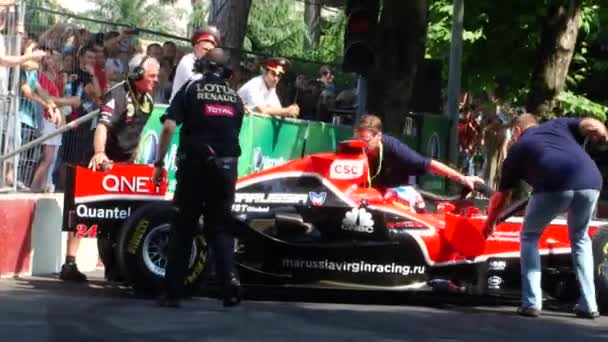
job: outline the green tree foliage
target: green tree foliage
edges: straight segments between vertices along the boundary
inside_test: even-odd
[[[428,16],[428,29],[427,33],[426,58],[442,59],[448,61],[449,57],[451,35],[453,8],[452,0],[435,0],[430,2]],[[472,43],[479,39],[483,38],[483,31],[479,28],[473,31],[465,29],[463,33],[463,38],[466,43]]]
[[[538,51],[543,22],[549,2],[556,0],[529,1],[525,0],[504,1],[481,0],[466,3],[464,29],[462,89],[476,93],[489,93],[504,101],[511,101],[515,104],[522,104],[528,91],[531,74]],[[608,22],[608,8],[600,6],[601,0],[584,0],[582,21],[576,50],[567,80],[566,93],[557,97],[562,106],[561,110],[575,110],[582,115],[592,102],[585,98],[588,89],[593,88],[595,92],[592,99],[597,102],[607,103],[608,93],[599,91],[599,79],[593,82],[589,80],[602,77],[608,69],[608,30],[599,24]],[[447,76],[452,18],[452,0],[432,0],[430,4],[426,57],[444,60],[444,71]],[[592,112],[604,107],[596,103]]]
[[[197,3],[196,5],[193,5],[192,11],[190,15],[189,22],[189,30],[188,34],[191,34],[196,28],[201,27],[207,24],[208,19],[210,10],[209,4],[201,4]]]
[[[182,14],[170,6],[162,4],[158,1],[148,0],[93,0],[94,9],[86,13],[86,16],[93,18],[98,18],[106,21],[123,24],[165,33],[180,33],[175,31],[176,25],[172,24],[175,18]]]
[[[54,0],[28,0],[25,2],[26,8],[25,30],[30,34],[38,35],[43,32],[46,28],[52,26],[60,20],[62,19],[57,16],[40,10],[41,8],[51,10],[59,11],[67,13],[72,12],[67,9],[62,7]]]
[[[342,59],[345,18],[343,11],[322,11],[326,15],[321,18],[321,34],[319,47],[315,49],[307,49],[305,43],[305,27],[303,9],[303,4],[292,0],[256,0],[252,2],[248,21],[247,30],[242,49],[265,55],[276,56],[294,57],[292,70],[296,73],[311,75],[316,74],[320,64],[338,65]],[[206,24],[209,13],[209,6],[197,6],[191,15],[190,22],[198,26]],[[346,82],[348,77],[338,73],[336,82],[340,84]],[[315,61],[318,63],[302,63],[297,61],[298,59]],[[173,4],[175,0],[163,0],[162,3]]]
[[[608,112],[608,107],[602,105],[594,102],[581,95],[576,95],[568,91],[563,91],[558,97],[558,101],[560,102],[559,111],[562,114],[573,114],[577,116],[589,116],[594,117],[602,121],[606,121],[606,115]]]
[[[193,29],[204,25],[207,23],[207,19],[209,15],[209,9],[210,1],[198,0],[191,0],[190,3],[191,3],[192,11],[189,16],[188,29],[187,36],[193,31]],[[159,0],[160,5],[174,5],[178,0]]]
[[[345,17],[341,11],[332,16],[323,17],[321,23],[321,35],[319,47],[315,49],[305,49],[305,29],[303,17],[303,11],[296,10],[297,3],[291,0],[257,0],[253,2],[249,18],[245,45],[247,49],[272,55],[290,56],[318,61],[324,63],[338,63],[341,59],[343,44]]]
[[[295,74],[303,74],[316,77],[320,64],[327,64],[337,66],[342,61],[344,32],[346,19],[343,11],[324,11],[321,20],[321,34],[318,49],[307,49],[305,44],[306,36],[303,9],[302,4],[291,0],[254,0],[252,4],[249,17],[246,35],[243,48],[252,51],[266,55],[292,57],[292,69]],[[352,86],[353,79],[352,75],[341,73],[338,66],[336,76],[336,82],[339,88]],[[298,59],[314,61],[317,63],[309,63],[299,62]]]
[[[608,25],[608,7],[599,5],[599,1],[590,1],[588,5],[583,9],[583,18],[579,40],[578,41],[577,52],[574,57],[567,80],[567,84],[570,90],[593,101],[604,105],[608,105],[608,95],[605,84],[608,71]]]

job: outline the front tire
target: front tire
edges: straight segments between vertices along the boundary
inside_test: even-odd
[[[608,314],[608,226],[603,226],[598,229],[592,237],[592,241],[594,261],[594,274],[597,297],[598,305],[599,309],[602,314]]]
[[[121,272],[133,286],[135,291],[138,296],[148,297],[157,296],[161,291],[166,270],[170,223],[178,210],[168,202],[158,202],[141,207],[126,220],[120,230],[118,239],[117,258]],[[193,294],[200,286],[203,279],[207,258],[207,245],[202,235],[198,234],[195,238],[192,245],[192,251],[185,279],[185,296]]]

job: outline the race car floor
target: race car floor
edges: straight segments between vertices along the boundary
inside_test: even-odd
[[[339,304],[328,303],[326,299],[320,302],[291,300],[287,302],[260,300],[247,300],[239,308],[223,309],[216,299],[197,298],[186,301],[181,309],[160,308],[151,300],[134,299],[128,289],[103,282],[99,274],[92,274],[88,284],[71,284],[58,281],[55,276],[0,280],[0,340],[5,341],[86,341],[90,342],[109,341],[171,342],[176,341],[333,341],[484,341],[538,341],[542,339],[589,341],[608,341],[608,316],[593,321],[577,319],[565,310],[546,310],[541,318],[526,318],[515,315],[515,306],[503,305],[448,304],[440,299],[420,301],[410,298],[398,303],[390,297],[383,300],[393,305],[371,303],[361,304],[360,294]]]

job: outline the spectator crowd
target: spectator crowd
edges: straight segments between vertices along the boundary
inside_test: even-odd
[[[127,77],[130,61],[134,55],[143,53],[156,59],[160,65],[159,82],[151,95],[156,104],[168,103],[179,88],[191,74],[195,57],[200,55],[199,46],[183,47],[170,40],[162,42],[143,39],[137,29],[124,28],[113,31],[95,33],[71,23],[57,23],[37,36],[25,32],[22,36],[22,52],[21,59],[12,64],[0,59],[3,71],[14,65],[20,65],[19,84],[19,121],[22,129],[17,146],[26,143],[42,135],[51,134],[63,124],[71,122],[96,109],[101,105],[103,95]],[[317,76],[299,75],[296,80],[279,82],[287,73],[290,62],[283,58],[262,59],[257,57],[245,57],[231,79],[233,86],[245,100],[247,110],[265,114],[312,120],[332,121],[328,108],[334,105],[336,97],[333,72],[329,66],[322,66]],[[45,141],[39,153],[30,162],[30,172],[23,171],[27,157],[21,156],[19,177],[11,164],[4,173],[4,185],[12,186],[16,180],[19,191],[43,192],[64,191],[67,164],[83,164],[91,155],[94,128],[98,122],[93,120]],[[4,80],[2,87],[7,87],[8,81]]]
[[[20,144],[54,132],[61,124],[73,121],[99,107],[105,93],[126,78],[129,71],[129,62],[134,55],[142,53],[155,58],[160,64],[159,82],[151,95],[155,103],[168,103],[179,88],[191,74],[195,57],[202,54],[195,46],[182,46],[173,41],[156,41],[143,39],[137,29],[124,28],[96,34],[74,24],[59,23],[50,27],[38,36],[23,34],[22,53],[18,60],[10,60],[10,56],[3,56],[0,62],[4,67],[20,64],[21,69],[19,77],[20,87],[19,113],[21,128]],[[356,93],[352,88],[337,92],[332,68],[326,65],[322,66],[316,75],[294,75],[288,71],[292,64],[287,59],[244,56],[230,83],[243,100],[248,111],[270,115],[328,122],[352,124],[356,103]],[[459,126],[460,154],[459,168],[467,175],[481,175],[493,189],[497,183],[500,175],[500,165],[505,158],[511,139],[508,125],[513,114],[506,111],[486,106],[493,101],[481,101],[465,95],[461,105]],[[67,163],[84,163],[91,155],[93,132],[97,122],[93,121],[45,141],[39,155],[32,161],[31,176],[17,177],[12,166],[5,170],[4,184],[11,186],[15,180],[20,191],[44,192],[64,191]],[[0,87],[6,88],[9,82],[0,72]]]

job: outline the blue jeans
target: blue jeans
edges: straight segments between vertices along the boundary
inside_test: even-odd
[[[572,251],[573,264],[581,292],[581,296],[578,303],[578,309],[591,312],[597,311],[597,307],[594,283],[594,269],[591,239],[588,234],[588,229],[599,195],[599,190],[571,190],[567,191],[533,194],[527,207],[521,235],[521,260],[522,306],[533,306],[542,310],[541,269],[541,264],[538,246],[539,239],[547,225],[559,214],[568,211],[567,220]]]

